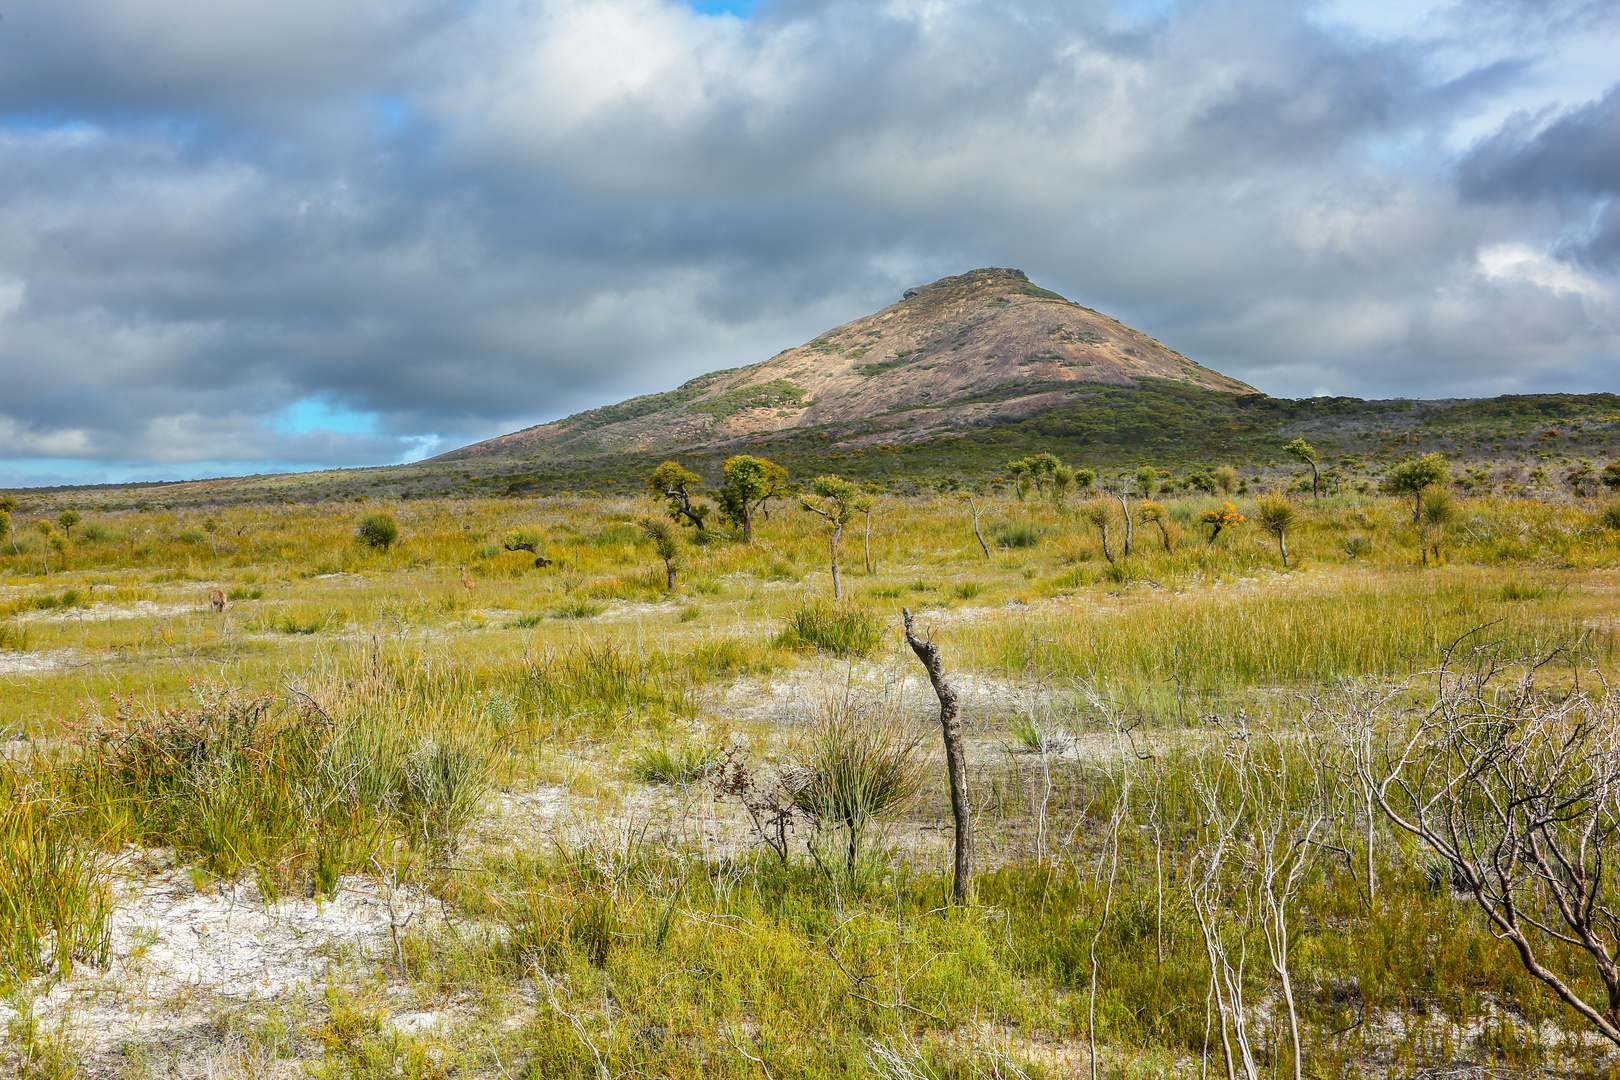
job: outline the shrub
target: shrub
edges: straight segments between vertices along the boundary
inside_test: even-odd
[[[920,752],[921,734],[907,730],[897,710],[886,701],[862,701],[847,690],[828,699],[813,717],[797,751],[800,767],[792,791],[792,803],[822,828],[833,827],[845,832],[847,870],[853,875],[861,838],[872,821],[899,811],[915,797],[924,784],[926,761]]]
[[[391,516],[385,513],[376,513],[363,518],[355,533],[356,539],[365,546],[386,551],[397,541],[399,534],[397,524]]]
[[[636,778],[649,783],[685,785],[702,779],[712,768],[719,758],[715,749],[689,743],[673,747],[664,743],[641,748],[633,754],[630,761],[630,771]]]
[[[789,617],[786,626],[776,638],[776,645],[792,648],[808,646],[839,657],[866,656],[879,643],[880,633],[877,619],[865,608],[839,607],[817,604],[802,608]]]
[[[590,618],[601,614],[605,609],[604,605],[588,600],[580,600],[563,604],[553,609],[551,614],[554,618],[565,619],[579,619]]]
[[[1608,530],[1620,530],[1620,503],[1611,503],[1602,509],[1597,516],[1597,523],[1599,527]]]
[[[19,770],[9,766],[0,771],[0,988],[9,988],[44,970],[69,975],[74,961],[83,960],[104,965],[110,945],[108,922],[112,904],[106,881],[98,869],[95,847],[79,840],[68,826],[66,803]]]
[[[998,545],[1003,548],[1029,548],[1038,544],[1044,533],[1043,529],[1029,522],[1015,521],[998,523],[992,526],[991,531]]]

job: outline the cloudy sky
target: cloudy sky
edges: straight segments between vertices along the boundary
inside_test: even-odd
[[[1286,2],[1279,0],[733,0],[0,0],[0,486],[212,475],[403,461],[760,358],[897,299],[904,288],[981,265],[1009,266],[1275,395],[1472,396],[1525,391],[1620,390],[1620,6],[1609,0]]]

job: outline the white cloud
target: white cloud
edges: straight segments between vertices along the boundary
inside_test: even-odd
[[[64,0],[0,22],[0,449],[0,456],[131,462],[382,462],[460,443],[763,357],[894,299],[903,287],[980,265],[1007,265],[1129,322],[1201,360],[1276,393],[1435,394],[1593,388],[1620,358],[1616,270],[1604,231],[1578,252],[1568,246],[1608,205],[1603,189],[1549,181],[1607,122],[1607,105],[1557,112],[1603,93],[1606,69],[1548,75],[1616,36],[1620,23],[1579,5],[1431,5],[1420,19],[1397,7],[1251,0],[1190,4],[1123,21],[1112,2],[783,0],[748,20],[705,18],[670,0],[501,0],[207,5],[198,0]],[[276,416],[308,399],[376,419],[374,433],[277,430]],[[1581,168],[1600,177],[1610,159],[1593,150]],[[1471,130],[1494,140],[1464,157]]]

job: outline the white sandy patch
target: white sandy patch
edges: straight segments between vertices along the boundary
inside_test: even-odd
[[[20,613],[15,617],[18,622],[104,621],[143,618],[166,618],[206,610],[206,600],[194,603],[160,603],[148,600],[142,600],[126,603],[93,603],[87,606],[47,609]]]
[[[198,892],[185,869],[173,868],[127,882],[110,921],[111,953],[105,971],[81,966],[33,1003],[38,1016],[53,1029],[65,1020],[68,1032],[95,1058],[114,1052],[122,1045],[172,1038],[208,1021],[223,1000],[245,1002],[307,995],[322,990],[337,967],[360,966],[393,954],[394,932],[424,916],[423,898],[367,877],[344,876],[332,898],[266,900],[251,882]],[[0,1022],[12,1012],[0,1006]],[[158,862],[166,861],[163,853],[152,853]]]
[[[63,649],[40,653],[0,653],[0,675],[22,675],[33,674],[60,669],[72,665],[76,660],[78,651],[71,649]]]

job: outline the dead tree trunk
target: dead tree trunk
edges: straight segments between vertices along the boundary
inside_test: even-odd
[[[980,529],[979,522],[980,511],[973,499],[969,496],[969,503],[972,516],[974,534],[982,549],[984,557],[988,560],[992,557],[989,549]]]
[[[902,612],[907,642],[924,666],[940,704],[940,719],[946,758],[955,835],[954,860],[953,902],[962,903],[969,901],[973,875],[973,839],[971,815],[966,788],[966,769],[956,691],[945,681],[942,659],[938,646],[930,640],[920,639],[915,635],[911,611],[903,607]]]

